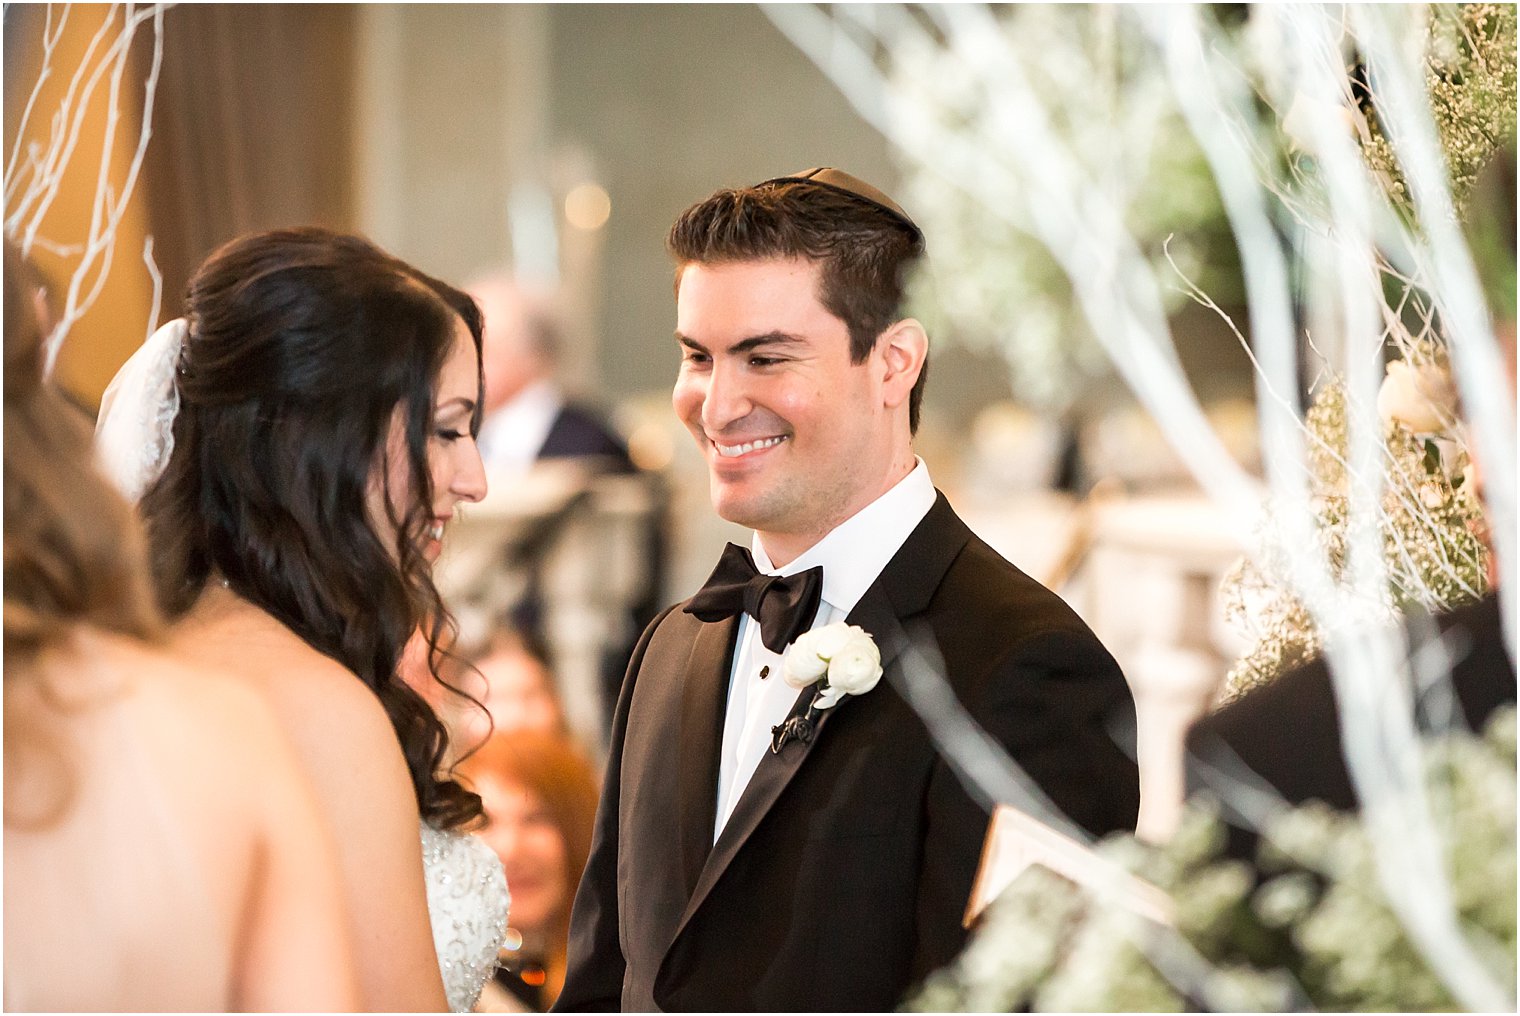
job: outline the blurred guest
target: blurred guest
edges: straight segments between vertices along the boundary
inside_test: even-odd
[[[541,459],[583,458],[606,470],[623,473],[635,471],[624,441],[612,431],[592,408],[567,399],[556,380],[558,335],[547,300],[502,273],[485,278],[468,289],[481,307],[485,328],[483,350],[485,417],[479,438],[480,452],[489,470],[522,471]]]
[[[485,400],[479,447],[487,469],[493,473],[528,472],[537,462],[573,460],[593,474],[637,475],[626,444],[591,406],[568,398],[556,378],[559,336],[548,296],[501,272],[484,277],[468,289],[480,305],[484,320],[483,365]],[[640,537],[644,581],[629,603],[621,626],[622,634],[605,647],[600,664],[604,721],[610,725],[612,707],[637,638],[662,605],[662,587],[667,537],[657,516]],[[535,554],[523,563],[527,588],[512,613],[519,630],[546,631],[548,607],[542,558]],[[543,532],[549,538],[569,515],[563,515]],[[663,499],[663,489],[655,485],[656,497]]]
[[[542,642],[507,625],[492,630],[485,638],[456,646],[441,660],[437,679],[425,668],[426,644],[419,635],[414,637],[403,657],[401,672],[408,683],[428,700],[450,728],[452,746],[458,756],[466,755],[486,741],[493,732],[528,731],[568,735],[568,727],[557,684]]]
[[[163,623],[154,605],[142,540],[127,506],[91,467],[89,425],[41,376],[41,332],[19,255],[7,244],[4,267],[4,995],[7,1010],[351,1010],[358,1002],[335,859],[313,797],[267,705],[245,687],[213,672],[189,668],[163,653]]]
[[[1296,668],[1200,720],[1188,735],[1189,791],[1211,793],[1227,805],[1237,781],[1265,790],[1294,806],[1317,799],[1340,811],[1358,811],[1359,801],[1344,754],[1340,706],[1326,661],[1322,658]],[[1516,669],[1505,648],[1499,598],[1492,592],[1482,600],[1434,617],[1435,625],[1454,657],[1450,682],[1413,695],[1415,728],[1426,733],[1441,730],[1449,717],[1447,691],[1453,693],[1459,725],[1480,732],[1496,709],[1516,702]],[[1226,845],[1230,855],[1247,860],[1256,854],[1257,836],[1251,829],[1232,824]]]
[[[503,992],[482,1000],[482,1009],[547,1011],[557,997],[564,981],[571,903],[590,850],[598,793],[592,766],[573,745],[559,734],[523,730],[498,733],[459,767],[481,795],[489,823],[482,836],[495,849],[504,866],[513,897],[508,945],[495,980]]]
[[[484,692],[482,701],[496,731],[505,732],[520,731],[565,734],[568,730],[557,685],[542,644],[529,634],[503,628],[494,633],[484,646],[464,656],[465,661],[473,665],[483,680]]]

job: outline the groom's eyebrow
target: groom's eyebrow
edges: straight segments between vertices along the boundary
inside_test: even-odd
[[[763,347],[776,346],[798,345],[804,342],[801,337],[780,331],[774,331],[740,340],[726,351],[730,354],[741,355]],[[675,337],[678,343],[690,349],[704,353],[710,353],[709,349],[691,338],[676,332]]]

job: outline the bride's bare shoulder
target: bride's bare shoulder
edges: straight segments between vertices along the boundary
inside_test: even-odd
[[[269,707],[317,792],[323,808],[340,827],[360,822],[367,829],[380,821],[397,830],[417,824],[417,804],[407,763],[394,727],[377,694],[353,672],[310,646],[266,611],[217,588],[171,631],[170,651],[191,666],[219,670],[256,691]],[[419,851],[413,836],[408,849]]]
[[[396,742],[393,729],[380,701],[354,672],[312,647],[268,613],[228,594],[228,598],[192,612],[172,630],[169,646],[174,655],[191,666],[207,667],[230,675],[257,690],[272,707],[289,733],[299,742],[310,739],[379,742],[388,747]]]

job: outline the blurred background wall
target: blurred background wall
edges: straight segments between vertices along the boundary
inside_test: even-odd
[[[564,376],[573,388],[613,401],[668,389],[675,367],[671,270],[663,250],[664,233],[679,211],[712,191],[820,164],[840,165],[891,190],[897,176],[884,139],[856,116],[840,93],[751,5],[191,5],[170,8],[147,163],[108,283],[108,297],[75,329],[59,376],[85,404],[93,405],[114,370],[141,339],[152,282],[137,253],[149,232],[164,283],[163,314],[174,314],[188,274],[214,246],[245,231],[303,222],[357,230],[444,278],[459,282],[504,265],[560,283],[565,332]],[[1000,363],[984,355],[938,348],[929,406],[963,426],[979,405],[1006,394]],[[46,5],[17,4],[5,11],[6,143],[8,148],[40,63]],[[74,5],[53,63],[71,68],[99,25],[106,5]],[[81,147],[55,214],[87,214],[95,162]],[[606,216],[566,218],[565,199],[579,187],[606,195]],[[68,82],[55,73],[40,109]],[[140,38],[133,54],[145,74],[147,47]],[[62,276],[44,251],[43,270]],[[91,113],[104,118],[103,93]]]

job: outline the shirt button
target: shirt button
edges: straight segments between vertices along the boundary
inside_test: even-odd
[[[770,673],[770,668],[767,664],[760,669],[759,676],[762,680],[767,679]]]

